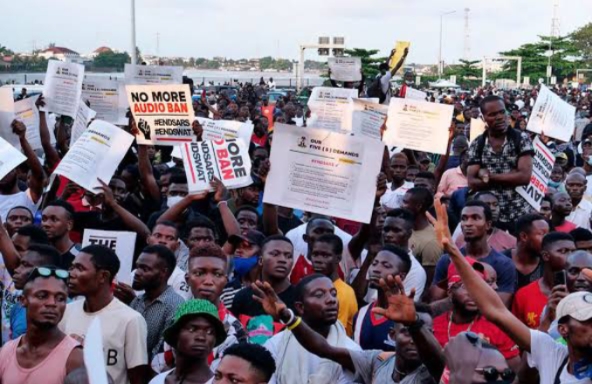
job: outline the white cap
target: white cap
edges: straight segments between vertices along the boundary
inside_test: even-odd
[[[592,319],[592,293],[588,292],[576,292],[570,294],[559,302],[556,312],[556,318],[560,319],[566,316],[569,316],[578,321],[583,322]]]

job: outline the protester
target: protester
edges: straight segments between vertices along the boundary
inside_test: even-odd
[[[75,244],[70,238],[70,232],[73,228],[74,224],[74,210],[70,204],[62,200],[57,200],[48,204],[43,211],[42,215],[41,224],[47,235],[51,245],[55,247],[61,254],[61,258],[59,266],[65,269],[68,269],[79,252],[79,245]]]
[[[264,347],[254,344],[240,343],[230,347],[225,351],[224,356],[215,372],[213,384],[227,384],[238,383],[251,384],[268,383],[277,369],[273,357]]]
[[[403,153],[397,153],[391,157],[389,166],[390,170],[391,182],[387,186],[387,192],[380,198],[380,203],[384,208],[393,209],[401,207],[404,194],[415,185],[411,182],[406,181],[406,175],[408,164],[408,157]]]
[[[592,252],[592,232],[583,228],[576,228],[569,233],[573,237],[575,244],[577,250],[583,250],[588,252]]]
[[[566,220],[574,224],[574,226],[590,230],[591,226],[590,224],[592,212],[592,203],[584,198],[584,194],[587,186],[587,179],[578,173],[573,173],[568,175],[565,183],[565,187],[571,199],[571,208],[572,210],[567,217]]]
[[[570,197],[567,193],[558,192],[553,195],[552,200],[551,220],[551,224],[554,230],[559,232],[568,233],[577,227],[573,222],[565,219],[570,215],[572,211],[572,203]]]

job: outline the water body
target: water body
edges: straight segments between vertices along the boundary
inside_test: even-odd
[[[203,82],[208,83],[212,81],[217,85],[232,81],[259,83],[261,76],[267,81],[272,77],[277,86],[295,86],[296,79],[293,73],[285,72],[234,71],[226,71],[186,69],[183,74],[193,79],[196,85]],[[29,83],[36,81],[44,81],[45,77],[45,73],[0,73],[0,79],[1,83],[14,82],[18,84]],[[317,86],[322,84],[324,80],[316,73],[305,73],[303,80],[304,85]],[[121,72],[101,73],[86,72],[86,76],[111,77],[112,78],[123,79],[125,75]]]

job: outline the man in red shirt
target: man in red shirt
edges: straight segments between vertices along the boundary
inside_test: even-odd
[[[443,348],[448,342],[457,335],[462,332],[472,332],[476,334],[481,338],[497,348],[507,361],[508,365],[516,373],[520,365],[520,351],[514,342],[502,331],[497,327],[481,316],[479,311],[475,303],[467,291],[454,265],[453,263],[449,265],[446,283],[448,288],[448,294],[452,302],[453,307],[452,311],[443,314],[435,318],[433,323],[434,335]],[[486,280],[485,270],[482,264],[467,256],[467,260],[484,280]]]
[[[531,329],[538,329],[540,323],[543,310],[547,304],[550,295],[554,285],[554,274],[565,269],[566,262],[568,255],[576,250],[574,240],[569,234],[558,232],[553,232],[546,235],[543,239],[541,256],[544,263],[543,277],[518,290],[515,296],[512,307],[512,311],[515,316]]]
[[[568,233],[573,230],[576,229],[576,225],[566,219],[571,213],[573,208],[572,201],[570,197],[567,193],[559,192],[554,194],[552,198],[552,207],[551,222],[553,226],[555,231],[560,232]]]
[[[267,118],[268,124],[268,131],[272,131],[273,129],[273,117],[275,106],[273,105],[269,105],[269,101],[267,95],[262,98],[263,105],[261,107],[261,112],[263,116]]]

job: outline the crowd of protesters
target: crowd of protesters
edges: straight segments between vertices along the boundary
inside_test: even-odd
[[[276,383],[280,384],[337,383],[592,383],[592,100],[590,93],[562,86],[552,90],[575,107],[577,116],[573,139],[566,143],[539,136],[557,158],[539,213],[515,189],[529,184],[532,175],[535,135],[525,130],[537,96],[537,89],[506,91],[487,86],[466,92],[447,90],[427,101],[454,105],[447,154],[440,156],[405,149],[393,154],[386,149],[377,184],[372,221],[367,224],[262,203],[272,149],[274,124],[283,123],[307,130],[307,106],[291,91],[272,104],[265,95],[276,84],[243,84],[235,97],[212,91],[194,102],[195,117],[253,122],[254,132],[249,146],[253,184],[230,191],[218,180],[212,180],[212,193],[189,194],[183,163],[171,156],[172,147],[133,145],[112,177],[99,191],[88,191],[60,176],[49,186],[49,176],[67,152],[71,127],[66,118],[40,113],[41,152],[32,150],[23,124],[15,120],[12,127],[28,160],[0,180],[1,325],[0,383],[88,383],[83,354],[86,332],[94,318],[101,318],[105,366],[110,382],[117,384]],[[135,232],[137,236],[132,286],[116,280],[121,263],[115,251],[99,245],[79,246],[85,229]],[[384,64],[377,78],[381,103],[399,96],[390,81],[397,69]],[[487,131],[476,138],[467,137],[471,120],[482,117]],[[367,83],[331,84],[359,90],[359,97],[367,97]],[[204,131],[196,119],[192,128],[199,142]],[[124,130],[138,132],[132,117]],[[44,105],[43,96],[36,96],[38,108]],[[50,144],[52,130],[57,144]]]

